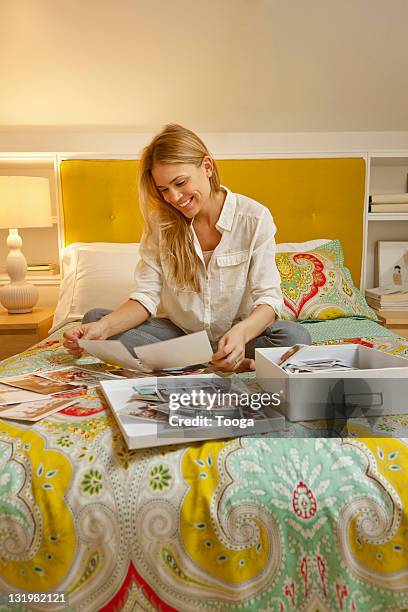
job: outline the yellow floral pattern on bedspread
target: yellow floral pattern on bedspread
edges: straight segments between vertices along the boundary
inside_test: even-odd
[[[70,567],[75,549],[75,538],[73,517],[64,499],[72,477],[71,463],[65,455],[55,450],[46,449],[46,441],[34,431],[22,430],[3,421],[0,428],[0,515],[2,576],[13,586],[30,591],[47,591],[62,579]]]
[[[0,604],[7,605],[7,593],[64,592],[71,611],[166,610],[257,610],[261,611],[326,610],[368,611],[401,610],[408,605],[408,488],[406,482],[408,459],[408,416],[385,417],[374,424],[358,419],[350,425],[347,438],[325,438],[326,423],[290,424],[277,438],[248,437],[134,451],[128,451],[99,391],[79,389],[74,395],[78,403],[32,426],[0,420]],[[56,335],[42,345],[0,365],[1,376],[67,365],[69,361]],[[408,355],[408,342],[380,339],[382,349]]]

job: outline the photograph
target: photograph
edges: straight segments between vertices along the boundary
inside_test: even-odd
[[[260,421],[265,420],[269,418],[268,412],[268,408],[264,408],[263,410],[255,410],[247,407],[242,409],[242,417],[248,419],[252,419],[258,421]]]
[[[162,409],[168,405],[170,410],[175,408],[181,414],[200,413],[210,417],[211,413],[217,414],[234,415],[239,407],[241,397],[243,400],[243,394],[250,396],[250,390],[243,381],[228,379],[217,377],[209,378],[204,381],[202,379],[191,377],[191,379],[176,379],[167,381],[160,378],[157,385],[157,395],[165,404],[162,405]]]
[[[133,370],[121,367],[114,366],[110,366],[104,373],[110,376],[115,377],[131,379],[133,378],[140,377],[140,372]],[[92,372],[93,370],[86,368],[82,368],[87,371]],[[94,370],[97,371],[102,372],[102,369],[98,370]]]
[[[157,385],[146,384],[144,385],[134,385],[133,388],[135,392],[133,396],[132,395],[132,400],[150,401],[159,403],[164,401],[163,398],[158,396],[157,389]]]
[[[408,241],[378,241],[377,250],[377,259],[379,280],[378,285],[385,288],[393,286],[404,288],[408,291]]]
[[[198,375],[204,373],[208,370],[208,366],[199,365],[195,366],[189,366],[178,368],[173,369],[169,368],[161,370],[154,371],[154,374],[159,377],[164,377],[169,376],[173,377],[177,376],[194,375]]]
[[[28,375],[19,376],[0,379],[0,383],[24,390],[50,395],[71,390],[76,387],[72,384],[59,383],[40,376],[28,374]]]
[[[119,418],[123,419],[123,417],[131,417],[136,419],[140,419],[145,421],[156,422],[168,422],[168,416],[167,414],[156,409],[156,406],[148,403],[144,405],[140,403],[139,405],[133,405],[129,402],[126,406],[117,413]]]
[[[93,372],[73,366],[57,370],[42,371],[37,374],[46,379],[62,383],[69,383],[76,386],[97,386],[101,380],[113,379],[117,377],[109,375],[105,372]]]
[[[106,374],[109,378],[110,376],[114,377],[118,376],[120,377],[124,376],[123,368],[102,362],[98,362],[96,363],[88,364],[83,366],[81,365],[80,369],[88,372]],[[133,376],[135,376],[135,372],[133,372]]]
[[[44,418],[73,404],[78,400],[70,400],[54,398],[50,398],[45,400],[32,401],[30,402],[10,405],[6,407],[0,408],[0,419],[23,420],[34,422]]]
[[[40,394],[36,392],[29,391],[15,387],[12,387],[4,384],[0,384],[0,406],[19,403],[24,402],[30,402],[38,400],[44,400],[49,399],[49,395],[44,394]]]

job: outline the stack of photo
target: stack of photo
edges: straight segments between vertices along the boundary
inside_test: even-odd
[[[61,369],[45,371],[0,379],[0,419],[6,419],[33,422],[41,420],[78,402],[78,398],[75,391],[84,387],[93,387],[98,385],[101,380],[115,377],[109,373],[92,371],[76,367],[69,367]]]
[[[253,434],[264,434],[283,429],[285,422],[284,417],[273,408],[280,406],[280,395],[264,392],[260,389],[253,390],[242,381],[232,378],[225,379],[214,374],[202,374],[198,376],[178,376],[139,378],[123,380],[101,380],[101,388],[116,419],[129,449],[141,448],[206,439],[229,437]]]

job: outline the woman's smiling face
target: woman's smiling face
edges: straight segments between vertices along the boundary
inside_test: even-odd
[[[209,179],[212,173],[212,161],[210,157],[205,157],[200,166],[188,163],[156,163],[153,167],[151,173],[157,189],[164,201],[172,206],[183,214],[186,218],[191,219],[197,215],[208,200],[211,194],[211,188]]]

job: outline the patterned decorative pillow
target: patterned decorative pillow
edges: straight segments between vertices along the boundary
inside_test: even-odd
[[[362,294],[354,285],[349,271],[344,265],[344,256],[339,240],[333,240],[319,247],[304,253],[289,252],[276,254],[276,263],[280,273],[282,290],[285,304],[281,315],[282,319],[291,320],[324,320],[345,317],[359,317],[374,320],[378,320],[374,312],[367,304]]]

